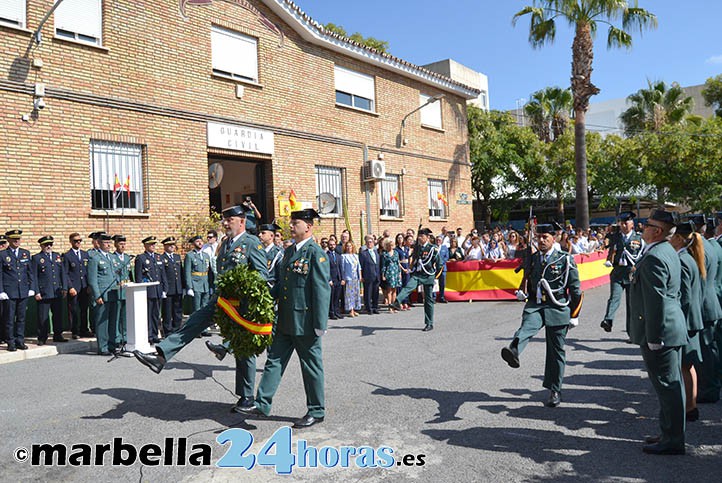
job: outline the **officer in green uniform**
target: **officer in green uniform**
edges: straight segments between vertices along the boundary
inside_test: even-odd
[[[234,206],[223,210],[222,215],[228,227],[227,238],[220,246],[217,258],[217,273],[221,275],[241,264],[247,264],[261,275],[265,281],[268,277],[266,259],[259,239],[245,230],[245,212],[241,206]],[[136,350],[134,354],[140,362],[150,368],[153,372],[160,373],[167,361],[171,359],[184,347],[192,341],[212,324],[218,297],[217,293],[210,297],[209,303],[193,314],[179,330],[171,334],[156,346],[156,353],[142,353]],[[253,391],[255,383],[256,359],[255,356],[248,358],[236,358],[236,393],[241,397],[234,408],[253,407]]]
[[[283,250],[274,243],[275,232],[281,227],[274,223],[272,224],[263,224],[259,226],[259,236],[265,252],[268,265],[269,279],[269,285],[273,286],[277,278],[277,274],[276,273],[279,263],[283,256]]]
[[[607,333],[612,331],[614,316],[620,304],[622,293],[625,292],[626,312],[626,331],[629,332],[629,321],[630,305],[629,288],[631,277],[631,272],[644,245],[641,234],[636,233],[634,229],[634,220],[636,215],[633,211],[620,213],[618,217],[618,224],[619,230],[612,236],[605,265],[612,268],[610,275],[610,293],[604,318],[600,325]]]
[[[210,256],[206,253],[201,251],[203,244],[203,240],[201,236],[197,235],[189,239],[188,243],[193,245],[194,249],[188,252],[185,257],[184,266],[185,284],[187,288],[187,295],[193,299],[193,312],[197,311],[208,303],[210,290],[209,281],[209,272],[211,261]]]
[[[686,321],[680,302],[681,265],[679,256],[667,239],[674,224],[673,213],[659,209],[653,211],[644,226],[643,237],[647,245],[635,267],[631,285],[632,310],[630,322],[630,336],[634,344],[639,344],[649,377],[660,401],[660,412],[659,416],[661,436],[649,438],[642,451],[651,454],[685,454],[685,395],[681,372],[682,347],[688,343]]]
[[[426,227],[419,230],[417,242],[412,255],[410,265],[412,272],[406,284],[397,296],[396,301],[389,306],[399,311],[401,307],[400,301],[406,299],[419,285],[423,285],[424,295],[424,312],[425,326],[423,331],[429,331],[433,330],[435,300],[433,294],[434,280],[440,276],[443,270],[443,265],[440,260],[438,247],[430,242],[432,231]]]
[[[295,428],[309,427],[324,420],[325,414],[324,379],[321,338],[326,331],[331,293],[329,282],[330,265],[323,250],[312,238],[313,222],[319,215],[313,208],[291,212],[291,231],[295,244],[287,249],[280,264],[280,277],[271,293],[278,298],[278,318],[272,345],[268,350],[267,360],[258,390],[254,407],[240,409],[244,414],[269,415],[272,401],[294,349],[299,357],[306,396],[307,414],[293,424]]]
[[[124,235],[116,234],[113,238],[115,250],[111,255],[112,264],[118,281],[117,307],[113,315],[111,313],[109,335],[115,342],[116,351],[123,349],[127,342],[126,301],[125,285],[132,281],[132,275],[135,271],[130,267],[134,256],[125,253],[127,239]]]
[[[521,326],[514,335],[513,340],[509,346],[502,349],[501,356],[512,368],[518,368],[520,364],[519,357],[529,341],[544,325],[546,334],[546,357],[543,387],[550,389],[550,396],[545,404],[549,407],[557,407],[561,401],[561,389],[565,366],[565,352],[564,347],[568,329],[577,325],[583,299],[579,274],[572,255],[554,249],[555,226],[548,224],[541,224],[536,227],[538,251],[530,256],[528,284],[529,292],[523,312]]]
[[[117,307],[117,296],[118,280],[117,275],[113,267],[112,258],[109,252],[111,247],[111,236],[107,234],[101,234],[99,238],[99,250],[89,259],[88,270],[88,283],[91,290],[92,308],[93,319],[95,323],[95,332],[97,339],[97,350],[99,355],[111,355],[115,348],[115,334],[110,332],[109,322]]]

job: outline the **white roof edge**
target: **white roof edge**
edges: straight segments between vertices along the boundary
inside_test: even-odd
[[[311,19],[297,7],[287,0],[262,0],[269,8],[291,26],[296,26],[295,30],[304,40],[342,54],[422,82],[455,94],[469,100],[479,96],[480,90],[456,82],[446,77],[392,56],[385,56],[363,47],[333,36],[323,35],[319,29],[323,27]]]

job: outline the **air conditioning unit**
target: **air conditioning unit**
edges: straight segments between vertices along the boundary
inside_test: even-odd
[[[363,173],[364,181],[370,181],[383,180],[386,176],[386,172],[385,165],[384,161],[378,160],[368,160],[364,166]]]

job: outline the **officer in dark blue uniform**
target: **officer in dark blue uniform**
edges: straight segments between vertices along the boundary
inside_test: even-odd
[[[53,342],[67,342],[67,339],[63,338],[62,317],[62,298],[66,295],[67,288],[61,255],[52,251],[54,240],[53,236],[45,236],[37,239],[42,251],[32,256],[32,268],[36,281],[35,294],[38,310],[38,345],[44,345],[47,341],[50,314],[52,310]]]
[[[7,338],[6,335],[5,319],[5,315],[7,308],[8,300],[0,300],[0,344],[6,343]],[[4,234],[0,234],[0,252],[4,251],[7,247],[7,240]]]
[[[0,277],[0,300],[8,300],[5,318],[8,351],[27,350],[24,339],[25,335],[25,321],[28,298],[35,295],[34,289],[35,285],[30,252],[20,247],[22,230],[16,229],[4,233],[10,246],[0,253],[0,263],[2,263],[2,273]]]
[[[176,239],[173,237],[168,237],[161,241],[165,252],[161,257],[165,274],[166,284],[166,296],[163,300],[162,307],[163,335],[165,337],[181,328],[183,312],[182,303],[184,286],[183,277],[183,268],[180,255],[175,254],[176,246]]]
[[[147,287],[148,319],[148,337],[149,343],[154,344],[160,342],[158,335],[160,317],[161,301],[166,295],[166,286],[165,273],[160,255],[155,253],[155,247],[157,243],[157,238],[153,236],[149,236],[142,240],[145,250],[144,252],[136,257],[134,267],[135,281],[140,283],[149,282],[160,282],[159,284]]]
[[[88,292],[87,267],[89,259],[88,252],[80,248],[83,240],[79,233],[75,232],[68,236],[72,248],[63,255],[63,263],[68,292],[67,296],[68,316],[73,339],[90,336],[90,331],[88,324],[89,296]]]

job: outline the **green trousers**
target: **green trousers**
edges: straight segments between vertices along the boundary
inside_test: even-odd
[[[209,299],[209,292],[194,292],[193,298],[193,312],[197,311],[208,303]]]
[[[561,392],[562,384],[565,368],[565,341],[569,325],[561,326],[545,326],[546,340],[546,355],[543,387],[553,391]],[[514,335],[514,339],[511,345],[516,347],[520,356],[531,338],[537,334],[545,324],[543,318],[543,311],[539,310],[537,311],[524,312],[521,326]]]
[[[417,289],[419,285],[423,285],[424,295],[424,317],[425,325],[429,326],[433,326],[434,318],[434,305],[435,301],[433,295],[434,276],[426,275],[421,276],[414,272],[410,277],[406,284],[402,289],[397,296],[397,300],[401,301],[406,299],[411,293]]]
[[[607,303],[604,319],[608,321],[613,322],[616,312],[620,305],[623,291],[625,295],[626,319],[625,329],[629,334],[629,323],[631,311],[630,308],[630,298],[629,291],[630,283],[628,280],[624,280],[620,274],[614,275],[615,268],[612,275],[610,278],[610,296]]]
[[[115,309],[109,314],[109,337],[111,344],[118,348],[122,347],[127,340],[126,309],[126,299],[117,300]]]
[[[700,331],[700,344],[702,361],[694,364],[698,379],[698,401],[715,402],[720,399],[720,374],[719,374],[720,348],[715,337],[716,327],[719,323],[719,321],[715,324],[706,324],[704,328]]]
[[[256,407],[266,415],[270,414],[273,399],[292,354],[296,350],[300,361],[302,376],[306,397],[307,413],[314,418],[325,417],[324,374],[322,356],[321,338],[314,335],[295,336],[276,333],[271,346],[268,350],[267,359],[257,393],[256,400]]]
[[[105,352],[114,350],[116,348],[114,339],[116,318],[115,314],[117,303],[113,301],[107,301],[102,304],[94,304],[91,311],[95,325],[94,328],[97,340],[97,348],[98,354]]]
[[[643,358],[651,381],[659,400],[660,406],[659,418],[661,431],[660,445],[666,448],[684,448],[685,440],[685,391],[681,371],[681,347],[666,347],[657,351],[651,351],[645,343],[641,348]]]

